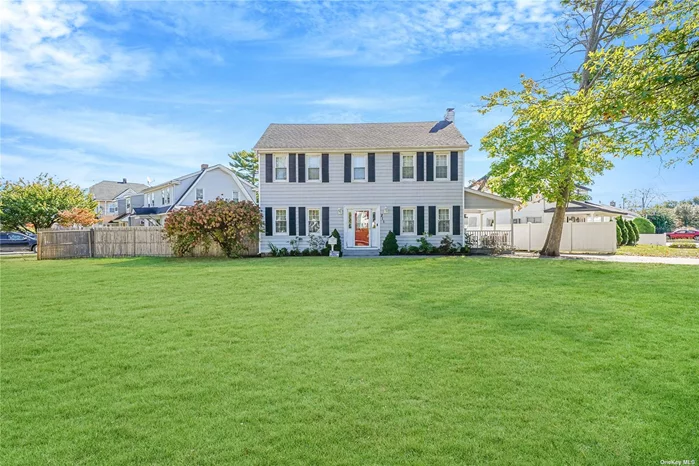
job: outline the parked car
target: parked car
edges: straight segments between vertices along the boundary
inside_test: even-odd
[[[37,239],[26,234],[15,232],[0,232],[0,251],[21,251],[23,250],[36,251]]]
[[[671,240],[680,239],[693,239],[699,241],[699,230],[691,228],[686,228],[684,229],[678,229],[670,233],[667,233],[667,238]]]

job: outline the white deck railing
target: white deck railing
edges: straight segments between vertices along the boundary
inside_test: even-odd
[[[507,249],[512,248],[512,234],[511,230],[465,230],[465,243],[474,249]]]

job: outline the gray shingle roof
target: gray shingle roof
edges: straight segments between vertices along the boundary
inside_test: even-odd
[[[138,183],[127,183],[104,180],[90,187],[88,192],[93,195],[94,199],[99,200],[112,200],[120,194],[130,188],[137,192],[139,192],[148,187],[144,184]]]
[[[428,122],[332,124],[270,124],[254,148],[259,150],[290,149],[297,150],[380,149],[417,148],[462,148],[470,146],[453,122],[441,121],[430,121]]]

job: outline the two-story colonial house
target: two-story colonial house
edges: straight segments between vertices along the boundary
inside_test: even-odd
[[[464,152],[471,146],[455,126],[453,109],[448,109],[445,118],[440,121],[388,123],[330,124],[270,124],[254,148],[260,163],[260,190],[259,203],[264,215],[264,228],[260,242],[260,253],[270,252],[270,245],[289,248],[291,240],[300,237],[302,244],[313,235],[329,236],[334,229],[339,230],[345,254],[377,255],[388,232],[393,230],[400,245],[415,245],[419,236],[426,235],[434,245],[447,235],[462,242],[464,191]]]

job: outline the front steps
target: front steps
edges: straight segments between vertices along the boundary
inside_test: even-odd
[[[343,257],[379,257],[379,252],[378,248],[347,248],[343,250]]]

